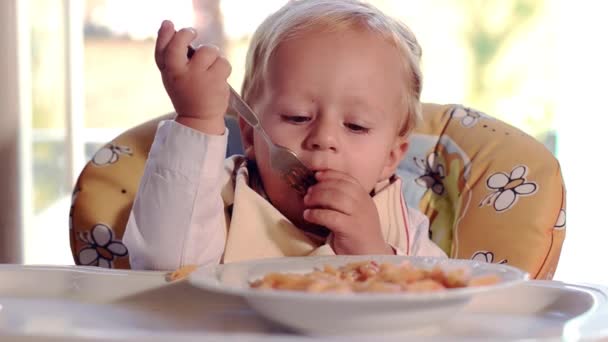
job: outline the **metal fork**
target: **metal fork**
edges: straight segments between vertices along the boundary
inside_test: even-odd
[[[306,193],[308,187],[315,184],[316,180],[313,172],[304,165],[297,157],[296,153],[285,147],[273,143],[263,128],[258,117],[253,110],[249,107],[235,90],[230,86],[230,90],[229,107],[236,112],[252,127],[261,133],[269,147],[270,153],[270,164],[272,168],[279,172],[283,179],[302,196]],[[188,46],[187,56],[189,60],[196,51],[193,47]]]
[[[273,143],[263,128],[255,112],[249,107],[235,90],[230,85],[230,91],[229,106],[241,116],[248,124],[259,132],[265,140],[269,147],[271,167],[280,173],[283,179],[302,196],[305,194],[308,187],[315,184],[316,180],[313,172],[304,165],[297,157],[296,153],[285,147]]]
[[[229,107],[236,112],[253,128],[260,132],[269,147],[270,153],[270,164],[272,168],[279,172],[284,180],[301,195],[304,196],[308,188],[317,182],[314,173],[303,164],[297,157],[296,153],[285,147],[273,143],[263,128],[256,114],[230,85],[230,90]],[[315,225],[308,227],[299,227],[303,230],[321,237],[325,238],[330,234],[330,230],[322,226]]]
[[[317,182],[314,173],[298,159],[296,153],[285,147],[273,143],[263,128],[258,117],[255,113],[230,85],[229,108],[238,114],[252,127],[260,132],[269,147],[271,167],[280,173],[281,177],[294,189],[301,195],[304,196],[308,188]],[[324,238],[328,236],[331,232],[325,227],[316,225],[309,227],[300,227],[300,229]],[[196,50],[188,45],[187,57],[190,59]]]

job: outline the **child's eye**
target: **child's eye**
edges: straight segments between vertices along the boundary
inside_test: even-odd
[[[371,130],[368,128],[364,127],[357,124],[349,123],[345,123],[344,126],[351,131],[355,133],[367,133]]]
[[[307,116],[297,115],[282,115],[282,117],[284,121],[296,124],[300,124],[308,122],[311,118]]]

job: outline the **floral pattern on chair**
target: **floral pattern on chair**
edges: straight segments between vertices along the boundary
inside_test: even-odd
[[[512,208],[521,196],[530,196],[537,192],[538,188],[537,184],[532,181],[528,181],[526,178],[528,171],[527,165],[518,165],[512,169],[509,175],[503,172],[498,172],[489,176],[486,182],[487,188],[492,192],[479,203],[479,207],[491,205],[498,212],[503,212]]]
[[[397,171],[406,184],[404,192],[408,205],[415,206],[429,217],[431,237],[450,257],[510,263],[527,271],[535,278],[550,278],[557,264],[564,237],[565,221],[565,195],[559,164],[547,149],[540,143],[518,129],[478,111],[460,105],[446,106],[426,105],[424,119],[411,137],[410,150]],[[529,220],[530,215],[534,215],[536,220]],[[525,199],[525,205],[519,205]]]
[[[559,213],[557,221],[554,227],[555,229],[559,229],[560,230],[565,229],[566,225],[566,213],[565,209],[560,209],[560,213]]]
[[[416,179],[416,183],[427,188],[432,190],[437,195],[443,195],[445,188],[443,182],[445,175],[445,167],[440,163],[434,162],[438,159],[436,152],[430,152],[424,160],[416,157],[413,157],[415,163],[423,173],[421,176]]]
[[[134,154],[128,146],[121,146],[111,143],[97,151],[91,160],[92,164],[99,167],[107,166],[116,163],[119,159],[121,155],[126,155],[131,156]]]
[[[490,251],[476,251],[471,258],[471,260],[481,261],[489,263],[493,263],[494,261],[494,253]],[[497,262],[499,264],[507,264],[507,259],[503,259]]]
[[[88,232],[78,232],[78,239],[86,245],[78,252],[77,264],[81,265],[96,266],[107,268],[112,268],[114,260],[119,257],[124,257],[128,254],[126,246],[120,241],[114,239],[114,233],[111,228],[104,224],[97,224]]]
[[[479,122],[481,118],[488,119],[493,119],[493,118],[482,112],[474,110],[470,108],[462,106],[454,106],[450,112],[450,116],[453,118],[460,119],[460,123],[463,127],[470,128],[475,126]]]

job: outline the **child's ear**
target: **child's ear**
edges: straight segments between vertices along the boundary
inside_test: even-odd
[[[253,129],[243,118],[239,116],[238,121],[241,134],[241,138],[245,157],[250,160],[255,160],[254,146],[253,141]]]
[[[405,155],[409,147],[409,141],[406,137],[402,136],[398,136],[395,141],[389,153],[386,164],[382,171],[379,181],[387,179],[395,173],[398,166],[401,161]]]

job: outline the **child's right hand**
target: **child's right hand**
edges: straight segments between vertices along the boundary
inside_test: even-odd
[[[163,21],[158,33],[155,51],[155,61],[161,73],[164,86],[178,115],[175,121],[208,134],[223,134],[225,130],[224,115],[227,109],[229,96],[229,87],[227,79],[231,72],[231,65],[215,46],[205,45],[198,48],[192,58],[188,60],[187,53],[188,46],[196,36],[196,32],[190,28],[182,29],[176,33],[172,21]]]

